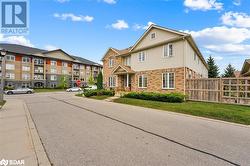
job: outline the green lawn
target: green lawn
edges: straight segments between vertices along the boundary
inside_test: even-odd
[[[104,95],[102,96],[95,96],[89,97],[92,99],[103,100],[108,98],[112,96],[108,96]]]
[[[223,104],[214,103],[196,102],[174,103],[169,103],[153,101],[135,99],[127,98],[118,98],[120,99],[115,99],[114,102],[144,107],[158,109],[166,111],[169,111],[181,113],[197,116],[204,117],[221,120],[231,122],[243,124],[248,125],[250,125],[250,107],[246,106],[235,105]]]
[[[34,89],[35,93],[48,92],[61,92],[66,90],[64,89],[53,89],[47,88],[43,88],[41,89]]]

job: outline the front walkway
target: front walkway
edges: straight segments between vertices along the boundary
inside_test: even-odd
[[[7,166],[12,164],[9,162],[17,162],[21,163],[20,165],[30,166],[34,166],[38,165],[43,166],[51,166],[49,161],[42,145],[34,124],[25,103],[21,100],[17,99],[8,99],[6,103],[0,111],[0,148],[1,146],[0,155],[0,161],[8,162]],[[9,161],[11,160],[18,160],[16,161]]]

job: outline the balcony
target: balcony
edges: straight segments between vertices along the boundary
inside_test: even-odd
[[[37,74],[43,74],[44,73],[43,70],[34,70],[34,73]]]

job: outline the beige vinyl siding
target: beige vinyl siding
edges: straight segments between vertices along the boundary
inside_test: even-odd
[[[193,49],[187,41],[185,41],[186,45],[185,63],[186,67],[187,67],[191,69],[197,73],[201,75],[206,78],[208,77],[208,71],[204,64],[202,62],[199,56],[197,54],[196,60],[194,60],[194,53],[195,53]],[[198,61],[199,59],[199,63]]]
[[[171,39],[175,38],[180,36],[180,35],[173,33],[169,32],[159,29],[154,28],[149,31],[149,32],[139,43],[133,50],[135,50],[145,47],[165,41]],[[151,34],[154,33],[155,33],[155,38],[153,39],[151,39]]]
[[[183,56],[184,52],[183,51],[184,45],[184,41],[177,41],[179,42],[170,43],[173,44],[173,56],[171,57],[164,57],[163,52],[164,54],[164,45],[160,46],[147,50],[145,50],[145,61],[143,62],[139,62],[138,53],[133,53],[131,56],[131,68],[135,71],[140,71],[153,70],[167,68],[174,68],[183,67],[184,61]]]

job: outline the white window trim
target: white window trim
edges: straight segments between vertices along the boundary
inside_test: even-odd
[[[110,58],[109,61],[109,68],[115,67],[114,66],[114,58]],[[111,62],[112,60],[112,64]]]
[[[176,89],[175,85],[176,81],[175,83],[176,79],[175,78],[175,73],[173,72],[167,72],[163,73],[162,74],[162,89],[166,89],[164,90],[168,89],[166,90],[172,90]],[[169,74],[172,73],[174,74],[174,88],[169,88]],[[164,74],[167,74],[168,79],[167,86],[168,87],[164,87],[163,82],[163,80]]]
[[[30,57],[25,56],[23,57],[22,58],[22,63],[30,63],[31,61]],[[26,59],[27,57],[28,61],[29,62],[24,61],[24,59]]]
[[[146,61],[146,51],[142,51],[138,53],[138,61],[142,63]],[[144,61],[142,61],[142,58],[140,58],[140,55],[141,53],[144,53]],[[141,60],[140,60],[141,59]]]
[[[6,61],[7,61],[15,61],[15,56],[13,55],[6,55],[6,59],[5,57]],[[8,60],[7,57],[8,56],[9,57],[14,57],[13,60],[11,58]]]
[[[138,78],[138,88],[143,89],[144,89],[148,88],[143,86],[144,84],[144,77],[146,77],[147,79],[147,84],[148,86],[148,76],[146,75],[139,75]],[[140,87],[140,83],[139,82],[140,76],[142,76],[142,87]]]
[[[15,64],[6,64],[5,66],[6,70],[15,70]],[[13,66],[13,68],[7,68],[7,66]]]
[[[110,76],[108,82],[109,87],[112,88],[117,87],[117,77],[115,76]],[[113,85],[114,80],[113,80],[115,77],[115,85]],[[112,81],[110,81],[111,79],[112,77]],[[109,83],[112,82],[112,84]]]
[[[163,58],[170,58],[174,56],[174,52],[173,48],[174,50],[173,43],[169,43],[164,45],[163,46]],[[170,55],[170,51],[169,46],[172,45],[172,55]],[[165,47],[167,47],[167,56],[165,56]]]

